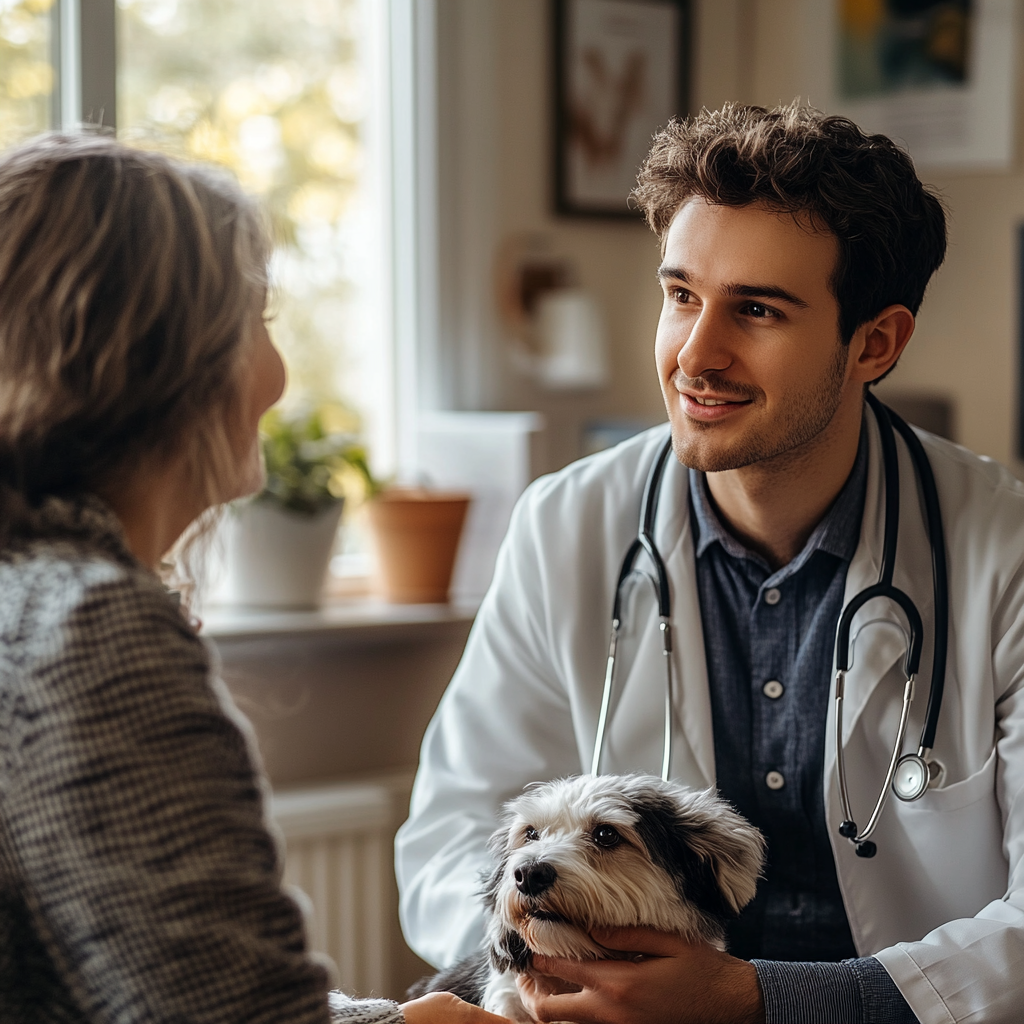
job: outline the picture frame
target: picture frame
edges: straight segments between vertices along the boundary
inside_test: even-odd
[[[868,132],[885,134],[907,150],[920,172],[1008,171],[1013,165],[1015,151],[1016,53],[1021,17],[1018,0],[917,0],[912,4],[888,3],[864,6],[837,0],[802,0],[803,62],[802,76],[815,106],[850,118]]]
[[[554,55],[554,204],[556,212],[565,216],[622,219],[639,219],[640,213],[629,206],[628,199],[654,134],[673,117],[689,114],[691,63],[691,0],[552,0]]]

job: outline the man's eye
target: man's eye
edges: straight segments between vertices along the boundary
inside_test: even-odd
[[[538,831],[533,826],[528,826],[524,831],[524,837],[526,841],[531,842],[539,840],[540,836]]]
[[[597,845],[603,848],[611,848],[617,845],[621,842],[621,836],[613,826],[605,824],[597,826],[592,833],[594,841]]]
[[[670,293],[672,298],[677,302],[684,303],[688,302],[691,296],[688,290],[681,288],[673,288]]]
[[[771,318],[776,316],[776,311],[762,303],[750,303],[746,308],[746,312],[751,316],[755,318]]]

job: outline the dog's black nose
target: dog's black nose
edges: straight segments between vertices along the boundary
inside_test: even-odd
[[[552,886],[557,877],[557,872],[552,865],[542,862],[535,862],[515,869],[514,876],[517,889],[525,895],[535,897],[541,895]]]

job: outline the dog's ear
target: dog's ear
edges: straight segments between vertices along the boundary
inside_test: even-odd
[[[712,797],[717,807],[713,815],[705,822],[689,824],[692,846],[710,865],[720,891],[732,916],[737,916],[754,897],[765,859],[765,841],[758,830],[716,797]]]
[[[713,793],[679,789],[676,793],[652,792],[634,798],[633,806],[638,815],[636,830],[654,861],[673,878],[681,897],[720,920],[735,917],[753,899],[764,860],[764,840],[759,832]]]
[[[482,873],[480,895],[488,912],[493,913],[496,909],[498,896],[507,865],[509,853],[509,826],[504,826],[493,833],[487,843],[494,859],[494,865],[490,871]]]

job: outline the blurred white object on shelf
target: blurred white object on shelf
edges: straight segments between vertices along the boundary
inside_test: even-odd
[[[536,307],[536,328],[541,350],[536,360],[536,372],[541,383],[548,388],[562,390],[599,388],[607,385],[609,376],[606,331],[600,308],[592,295],[582,288],[558,288],[543,293],[538,297]]]
[[[418,445],[419,467],[423,481],[430,486],[465,490],[473,495],[457,559],[451,591],[452,600],[475,601],[484,595],[490,583],[499,547],[505,535],[514,505],[525,488],[537,475],[536,436],[544,427],[543,416],[533,412],[431,412],[420,418]]]
[[[210,603],[266,608],[316,608],[321,603],[326,571],[343,507],[340,501],[315,515],[305,515],[280,508],[268,502],[248,501],[227,509],[218,529],[219,550],[213,560]]]

